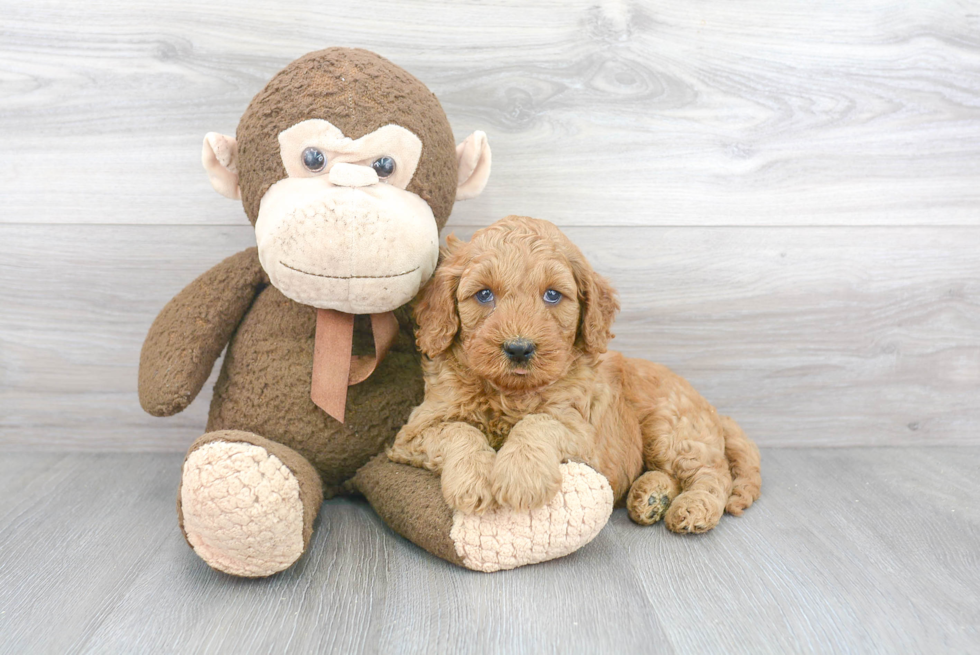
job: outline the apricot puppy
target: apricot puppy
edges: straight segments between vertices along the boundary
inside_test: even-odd
[[[392,460],[441,472],[442,491],[449,505],[464,512],[482,512],[499,505],[525,511],[547,504],[561,486],[560,463],[581,460],[607,477],[618,505],[625,500],[632,520],[643,525],[663,520],[672,532],[703,532],[716,526],[725,510],[738,516],[761,495],[760,452],[732,419],[722,416],[684,380],[663,366],[605,351],[618,303],[609,282],[594,272],[579,250],[551,222],[512,215],[476,233],[468,244],[450,236],[441,264],[416,307],[418,345],[424,354],[425,396],[387,453]]]

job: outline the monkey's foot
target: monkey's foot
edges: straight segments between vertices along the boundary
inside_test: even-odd
[[[302,470],[296,473],[270,450],[276,450],[288,460],[298,455],[285,447],[247,433],[229,431],[205,435],[194,444],[184,463],[178,506],[185,537],[196,553],[213,568],[237,576],[264,577],[288,568],[303,554],[312,531],[312,520],[322,498],[318,476],[312,485]]]
[[[613,508],[613,496],[611,488],[605,477],[586,465],[578,463],[561,464],[562,488],[547,505],[529,512],[498,508],[481,515],[455,512],[450,536],[464,567],[485,572],[510,569],[525,565],[538,563],[570,554],[590,542],[608,521]]]

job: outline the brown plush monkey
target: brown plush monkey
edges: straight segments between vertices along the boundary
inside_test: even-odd
[[[193,443],[184,462],[178,500],[179,521],[188,543],[211,567],[239,576],[266,576],[290,567],[306,550],[323,497],[358,490],[395,530],[441,558],[479,570],[509,568],[566,554],[587,543],[607,521],[612,495],[604,478],[582,464],[566,465],[563,491],[534,517],[512,513],[475,516],[454,514],[443,501],[438,479],[428,472],[387,461],[382,452],[422,397],[423,383],[408,305],[437,265],[439,233],[455,201],[479,195],[490,173],[490,151],[484,134],[476,132],[457,147],[440,102],[420,81],[386,60],[368,51],[333,48],[305,55],[277,74],[249,105],[237,128],[237,139],[213,133],[206,135],[202,160],[216,191],[241,201],[256,233],[257,246],[226,259],[190,284],[163,309],[151,327],[140,356],[139,393],[143,409],[158,417],[181,412],[197,395],[226,344],[228,349],[213,396],[206,433]]]

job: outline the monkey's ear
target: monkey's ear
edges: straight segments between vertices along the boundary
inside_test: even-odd
[[[208,132],[204,139],[202,150],[202,163],[209,176],[210,181],[214,189],[222,195],[231,199],[240,200],[241,196],[238,180],[237,162],[238,154],[238,148],[236,138],[213,132]]]
[[[475,131],[456,147],[456,151],[458,163],[458,182],[456,200],[465,200],[474,198],[480,195],[486,186],[491,171],[491,152],[486,134],[481,131]]]

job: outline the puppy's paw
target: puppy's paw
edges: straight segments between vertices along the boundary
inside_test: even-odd
[[[465,514],[481,514],[495,507],[495,499],[488,481],[482,481],[470,488],[458,483],[447,484],[443,482],[442,489],[444,498],[450,507]]]
[[[642,525],[651,525],[661,520],[672,502],[679,492],[679,485],[672,477],[661,471],[648,471],[635,480],[630,489],[627,501],[627,506],[630,518],[636,523]]]
[[[675,533],[702,533],[714,528],[720,521],[724,508],[717,498],[703,490],[696,490],[682,493],[675,498],[667,510],[664,519],[666,527]]]
[[[448,505],[454,509],[466,514],[481,514],[496,506],[491,485],[491,477],[494,461],[494,452],[482,452],[475,455],[445,462],[441,476],[441,483],[443,495]]]
[[[562,479],[559,461],[538,457],[524,449],[509,449],[503,448],[496,457],[491,478],[493,496],[501,506],[521,511],[532,510],[546,505],[561,489]]]
[[[743,514],[745,509],[751,506],[758,495],[753,497],[751,492],[743,488],[734,488],[726,506],[726,511],[732,515],[739,516]]]

